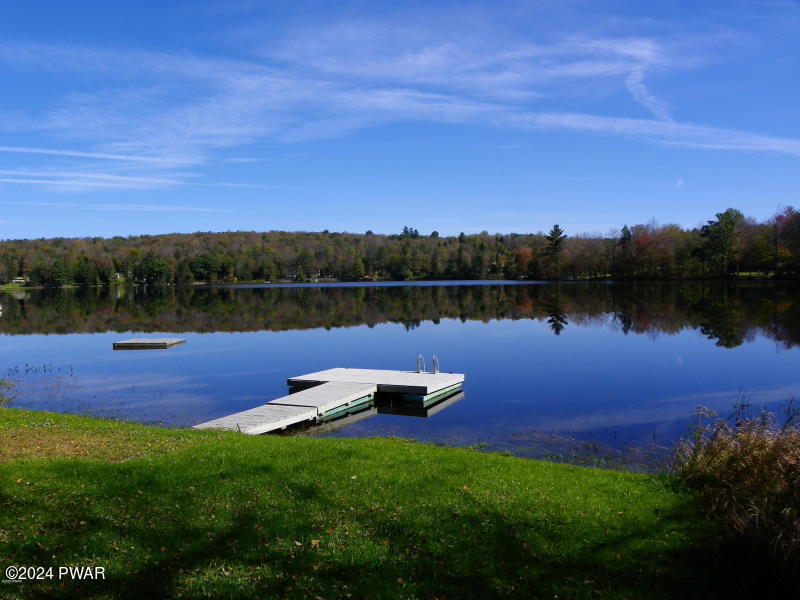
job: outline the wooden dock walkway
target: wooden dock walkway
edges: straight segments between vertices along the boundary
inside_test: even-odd
[[[288,385],[297,391],[258,407],[196,425],[195,429],[216,429],[234,431],[250,434],[262,434],[306,421],[325,421],[351,412],[361,406],[369,406],[377,392],[405,395],[423,399],[443,394],[447,390],[456,390],[464,380],[464,374],[440,373],[425,373],[383,370],[336,368],[287,379]]]

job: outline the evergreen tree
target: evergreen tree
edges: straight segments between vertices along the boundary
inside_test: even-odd
[[[186,285],[191,284],[194,280],[194,276],[191,269],[188,261],[183,260],[178,263],[175,275],[176,283],[180,285]]]
[[[363,260],[359,257],[354,260],[353,266],[353,277],[360,280],[364,278],[366,274],[365,266]]]
[[[560,275],[560,259],[563,248],[564,241],[567,237],[561,227],[556,223],[545,237],[547,242],[546,253],[550,260],[553,267],[553,276],[557,279]]]
[[[619,252],[616,270],[624,276],[630,276],[632,273],[633,251],[633,246],[632,242],[633,238],[630,228],[625,224],[622,229],[618,242]]]

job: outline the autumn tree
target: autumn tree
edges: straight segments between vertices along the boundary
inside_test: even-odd
[[[797,274],[800,270],[800,212],[791,207],[787,207],[775,217],[775,251],[777,259],[776,263],[780,265],[785,271],[791,271]]]

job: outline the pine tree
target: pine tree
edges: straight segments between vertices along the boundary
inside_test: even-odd
[[[558,278],[560,274],[560,257],[563,247],[564,240],[568,237],[564,233],[563,229],[557,224],[555,224],[547,235],[546,237],[547,243],[546,253],[550,260],[553,266],[553,274],[555,278]]]

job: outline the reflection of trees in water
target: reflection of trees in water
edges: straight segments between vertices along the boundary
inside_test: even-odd
[[[704,303],[703,309],[697,312],[703,316],[700,322],[700,332],[708,338],[716,341],[716,346],[728,348],[733,348],[742,344],[749,332],[744,316],[738,307],[724,300],[713,299]]]
[[[8,334],[147,331],[189,332],[281,330],[347,326],[393,322],[412,330],[425,321],[455,318],[462,320],[535,319],[546,321],[556,335],[570,322],[577,325],[607,323],[625,333],[673,334],[687,328],[699,330],[722,347],[736,347],[759,332],[789,347],[800,344],[800,298],[798,286],[701,283],[640,283],[600,284],[587,283],[538,285],[254,288],[138,287],[32,290],[16,295],[2,294],[3,315],[0,319],[0,332]]]
[[[418,328],[421,324],[420,320],[416,319],[416,320],[407,321],[403,323],[404,327],[408,331]]]
[[[612,322],[616,326],[626,335],[629,333],[633,325],[633,321],[627,313],[623,312],[615,312],[612,318]]]
[[[568,323],[565,315],[556,308],[550,308],[548,311],[548,315],[547,322],[555,336],[559,336]]]
[[[554,335],[559,336],[568,323],[567,317],[562,310],[561,305],[560,292],[561,284],[556,284],[545,291],[553,293],[547,293],[542,303],[543,308],[546,313],[547,318],[547,322]]]

